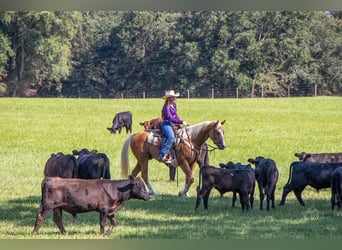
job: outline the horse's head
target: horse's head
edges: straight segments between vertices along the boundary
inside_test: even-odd
[[[209,137],[218,148],[218,149],[223,150],[226,146],[224,138],[224,131],[222,126],[225,122],[225,120],[221,122],[219,120],[216,122],[214,122],[214,124],[212,128],[209,133]]]

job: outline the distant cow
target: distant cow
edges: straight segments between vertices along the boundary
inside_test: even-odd
[[[97,153],[97,150],[89,151],[90,150],[83,148],[85,149],[79,150],[81,151],[75,150],[72,151],[74,155],[78,155],[77,161],[78,163],[78,178],[85,179],[98,179],[102,178],[105,179],[109,179],[111,178],[110,171],[110,162],[106,154],[102,153]]]
[[[36,234],[51,210],[53,210],[53,220],[62,234],[67,233],[62,222],[62,210],[66,211],[75,217],[79,213],[83,213],[92,211],[96,211],[100,213],[100,233],[103,234],[107,217],[110,221],[110,225],[107,231],[108,235],[116,225],[116,220],[115,213],[123,207],[127,200],[131,199],[136,199],[149,200],[149,195],[141,178],[134,178],[130,176],[128,180],[84,180],[71,178],[48,177],[43,180],[41,186],[42,196],[39,210],[37,214],[33,233]]]
[[[121,134],[121,131],[124,126],[126,129],[126,133],[130,132],[131,134],[132,132],[132,114],[130,111],[126,111],[124,112],[120,112],[115,115],[112,122],[112,127],[110,128],[106,128],[112,133],[116,133],[116,131],[119,131],[119,134]]]
[[[304,152],[300,153],[295,153],[295,156],[301,161],[312,162],[331,163],[337,163],[342,162],[342,153],[307,153]]]
[[[228,164],[220,163],[219,162],[219,166],[222,168],[234,170],[232,169],[239,169],[243,170],[254,171],[254,169],[248,164],[249,165],[244,165],[238,162],[239,163],[234,163],[230,161],[226,163]],[[237,192],[233,191],[232,203],[232,207],[235,207],[235,203],[237,198],[236,193]],[[254,189],[256,188],[253,188],[253,194],[251,195],[250,196],[250,205],[252,209],[253,207],[254,199]],[[215,188],[220,194],[222,198],[223,194],[227,192],[225,189],[221,190],[221,189],[217,187]]]
[[[331,178],[331,201],[332,209],[334,209],[334,206],[337,205],[338,209],[341,210],[342,208],[342,167],[341,167],[339,168],[338,168],[332,173]]]
[[[145,122],[140,122],[139,125],[143,126],[145,130],[160,129],[160,123],[163,121],[162,118],[154,118],[154,119],[143,121]]]
[[[202,179],[202,189],[199,185],[197,188],[197,198],[196,203],[195,210],[197,210],[200,204],[202,199],[203,199],[205,209],[208,209],[208,202],[210,191],[214,188],[223,192],[236,191],[239,195],[242,211],[248,210],[250,206],[249,205],[249,197],[253,197],[254,193],[255,183],[255,176],[254,171],[239,169],[230,169],[218,168],[211,166],[203,166],[200,170],[200,174]]]
[[[305,187],[308,185],[318,190],[331,187],[331,175],[333,171],[339,167],[342,167],[342,163],[324,163],[302,162],[293,162],[290,167],[289,179],[287,183],[284,187],[281,201],[279,205],[284,205],[285,203],[286,197],[289,192],[293,191],[297,199],[302,206],[306,206],[302,198],[301,194]]]
[[[272,204],[272,208],[275,208],[275,194],[276,186],[278,179],[279,173],[274,160],[262,157],[263,156],[259,156],[254,159],[248,159],[248,163],[249,162],[255,165],[255,175],[258,185],[260,201],[260,205],[259,209],[262,210],[263,208],[263,201],[266,194],[267,211],[269,211],[270,200]]]
[[[53,177],[72,178],[77,178],[78,176],[78,165],[76,159],[73,155],[68,154],[66,155],[61,152],[60,152],[56,154],[53,153],[47,161],[45,165],[44,172],[44,176],[49,177]]]

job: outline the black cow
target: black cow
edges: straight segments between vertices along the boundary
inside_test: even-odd
[[[71,151],[74,155],[78,155],[77,161],[78,163],[78,178],[83,179],[98,179],[102,178],[105,179],[109,179],[111,178],[110,171],[110,162],[106,154],[102,153],[97,153],[97,150],[94,150],[90,151],[87,149],[83,149],[79,151],[75,150]]]
[[[248,210],[250,206],[249,205],[249,197],[254,196],[255,180],[255,176],[254,171],[247,170],[241,169],[232,169],[218,168],[211,166],[204,166],[200,169],[200,173],[202,180],[202,189],[199,185],[197,188],[197,198],[196,203],[195,210],[197,210],[203,197],[204,209],[208,209],[208,201],[211,190],[215,188],[223,192],[236,191],[239,195],[242,211]]]
[[[301,161],[311,162],[330,163],[337,163],[342,162],[342,153],[307,153],[304,152],[300,153],[295,153],[295,156]]]
[[[262,210],[263,208],[263,201],[266,194],[267,210],[269,212],[270,201],[272,204],[272,208],[275,208],[275,193],[277,181],[278,181],[279,173],[274,160],[262,157],[263,156],[259,156],[254,159],[248,159],[248,163],[249,162],[255,165],[255,175],[258,185],[260,201],[260,205],[259,209]]]
[[[286,197],[289,192],[293,191],[297,199],[302,206],[306,206],[302,198],[301,194],[305,187],[308,185],[314,188],[318,191],[324,188],[331,188],[331,175],[333,171],[339,167],[342,167],[342,163],[324,163],[302,162],[293,162],[290,166],[289,180],[283,189],[282,200],[281,198],[280,206],[285,204]]]
[[[334,209],[334,206],[337,205],[338,209],[341,210],[342,208],[342,167],[341,167],[339,168],[338,168],[332,173],[331,178],[331,201],[332,209]]]
[[[239,169],[253,171],[255,170],[248,164],[249,165],[244,165],[239,162],[238,163],[234,163],[230,161],[226,163],[228,164],[220,163],[219,164],[220,168],[231,169]],[[235,191],[233,191],[232,203],[232,207],[235,207],[235,203],[237,199],[237,196]],[[254,198],[254,192],[253,195],[250,195],[250,204],[251,208],[253,208]],[[226,192],[224,189],[222,190],[218,188],[215,188],[220,194],[222,198],[225,192],[226,194]],[[253,190],[254,191],[255,187]]]
[[[108,234],[111,233],[116,224],[116,220],[115,213],[123,207],[127,200],[132,198],[137,199],[148,200],[149,196],[144,183],[141,178],[134,178],[130,176],[128,180],[86,180],[70,178],[48,177],[43,180],[41,186],[42,196],[39,210],[36,217],[34,228],[32,233],[36,234],[44,220],[53,209],[53,220],[62,234],[67,233],[62,222],[62,212],[63,210],[71,214],[75,217],[78,213],[83,213],[92,211],[96,211],[100,213],[100,218],[99,222],[101,235],[105,233],[104,229],[107,217],[110,221],[110,225],[107,231]]]
[[[53,153],[47,161],[45,165],[44,172],[44,176],[49,177],[53,177],[72,178],[77,178],[78,176],[78,165],[75,156],[73,155],[68,154],[66,155],[61,152],[60,152],[56,154]]]
[[[126,133],[130,132],[131,134],[132,132],[132,114],[130,111],[126,111],[124,112],[120,112],[115,115],[112,122],[112,127],[110,128],[106,128],[112,133],[116,133],[117,129],[119,132],[120,135],[121,133],[121,131],[124,126],[126,129]]]

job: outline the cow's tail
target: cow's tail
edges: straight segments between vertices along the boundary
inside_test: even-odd
[[[130,143],[134,135],[133,133],[132,135],[128,136],[128,137],[125,141],[122,148],[121,153],[121,175],[125,178],[129,177],[128,176],[129,168],[129,149]]]
[[[293,170],[294,164],[293,162],[290,166],[289,174],[289,178],[287,184],[285,185],[290,185],[292,180]]]

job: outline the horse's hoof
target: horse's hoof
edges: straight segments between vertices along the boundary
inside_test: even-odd
[[[191,197],[190,196],[187,191],[186,193],[185,193],[181,191],[179,192],[179,196]]]

